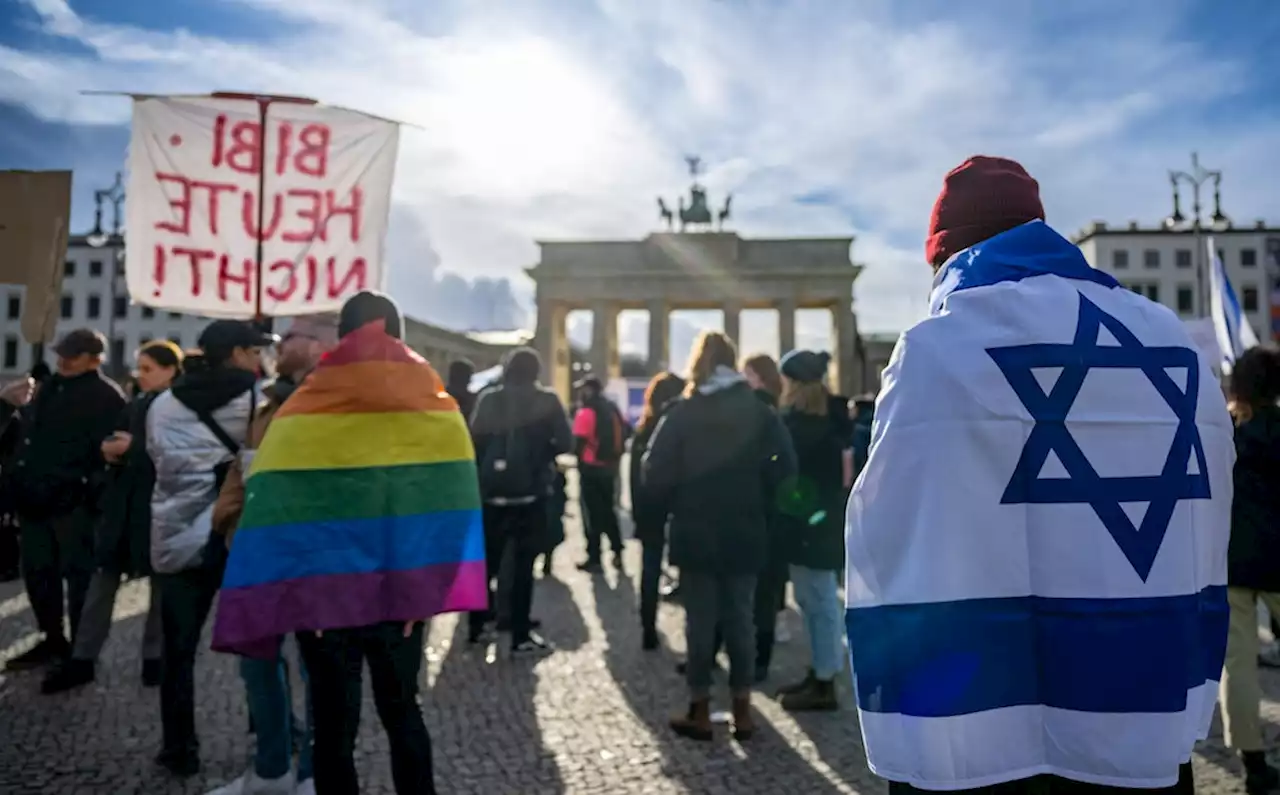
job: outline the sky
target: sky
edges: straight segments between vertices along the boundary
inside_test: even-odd
[[[851,259],[866,266],[854,290],[860,330],[899,332],[923,316],[930,281],[922,246],[930,209],[946,171],[973,153],[1016,157],[1039,180],[1049,223],[1068,235],[1092,220],[1156,222],[1170,211],[1169,169],[1186,169],[1193,149],[1207,167],[1222,169],[1224,210],[1242,224],[1261,217],[1280,224],[1280,47],[1280,15],[1273,0],[1078,0],[1068,3],[978,0],[947,4],[918,0],[385,0],[0,0],[0,168],[74,168],[74,223],[87,230],[92,220],[92,189],[107,186],[124,163],[130,110],[127,99],[82,95],[85,89],[174,94],[232,90],[308,96],[410,123],[402,134],[388,243],[391,292],[417,318],[455,328],[532,326],[532,284],[522,271],[538,260],[537,239],[637,238],[659,229],[655,196],[673,201],[688,185],[684,155],[701,155],[712,203],[734,194],[732,229],[745,236],[852,235]],[[823,346],[829,321],[808,314],[799,320],[800,343]],[[759,347],[777,346],[771,321],[751,315],[743,331]],[[672,331],[673,348],[719,317],[685,316]],[[644,318],[623,317],[623,347],[645,346]],[[589,340],[589,320],[572,317],[573,337]]]

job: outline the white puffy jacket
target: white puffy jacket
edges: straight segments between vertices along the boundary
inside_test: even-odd
[[[212,509],[217,497],[215,470],[233,457],[227,448],[182,400],[171,390],[156,398],[147,416],[147,451],[155,466],[156,476],[152,497],[151,550],[152,566],[157,573],[174,573],[196,567],[202,563],[203,551],[212,530]],[[249,388],[210,412],[212,417],[238,445],[244,443],[254,403],[261,403],[260,395],[255,401],[253,388]]]

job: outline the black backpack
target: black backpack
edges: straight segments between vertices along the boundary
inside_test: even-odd
[[[486,501],[528,500],[539,496],[539,479],[533,456],[530,435],[531,427],[523,425],[516,421],[515,406],[510,396],[500,390],[486,397],[504,402],[505,415],[504,430],[488,441],[479,465],[479,481],[482,498]]]

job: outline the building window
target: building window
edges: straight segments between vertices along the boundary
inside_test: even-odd
[[[123,277],[125,274],[125,264],[123,260],[118,258],[115,265],[115,275],[118,277]]]
[[[1193,313],[1194,295],[1193,288],[1189,285],[1178,285],[1176,295],[1176,309],[1178,313],[1185,315]]]
[[[3,368],[6,370],[16,370],[18,366],[19,340],[14,336],[10,335],[5,337],[4,341],[3,360]]]
[[[88,296],[87,303],[86,315],[88,319],[95,319],[99,318],[101,311],[101,298],[97,294]]]
[[[1257,253],[1256,249],[1248,248],[1240,250],[1240,262],[1242,267],[1256,267],[1257,263]]]
[[[92,260],[89,264],[89,274],[90,278],[97,278],[102,276],[103,268],[103,263],[99,260]]]
[[[176,335],[172,335],[167,339],[171,342],[181,348],[182,346],[182,341],[180,337]]]
[[[1128,267],[1129,263],[1129,252],[1126,250],[1116,250],[1112,252],[1112,266],[1116,269],[1123,269]]]
[[[1179,268],[1192,268],[1192,251],[1189,249],[1177,249],[1175,252],[1175,265]]]
[[[60,310],[60,315],[62,319],[70,319],[74,313],[74,301],[73,296],[67,295],[63,295],[61,299]]]
[[[21,297],[17,295],[10,295],[8,298],[7,315],[8,319],[13,320],[19,319],[21,315]]]
[[[145,334],[140,337],[140,347],[144,346],[148,343],[152,341],[152,338],[148,335]]]
[[[125,340],[122,338],[116,338],[111,341],[109,359],[117,368],[121,367],[125,359]]]
[[[1143,254],[1144,267],[1150,269],[1158,268],[1160,265],[1160,254],[1159,250],[1153,249],[1146,249]]]
[[[75,277],[76,265],[75,261],[66,261],[64,264],[64,277]]]
[[[141,311],[141,315],[143,319],[151,319],[155,317],[155,310],[150,307],[143,307]]]
[[[1157,283],[1146,284],[1144,293],[1148,299],[1157,303],[1160,301],[1159,286]]]
[[[1249,313],[1256,312],[1259,307],[1259,289],[1255,286],[1245,286],[1242,290],[1242,305],[1243,311]]]
[[[114,317],[118,319],[123,319],[127,317],[128,313],[128,300],[126,296],[116,296],[114,299]]]
[[[182,319],[182,314],[177,312],[169,312],[169,319],[174,320],[178,320]]]

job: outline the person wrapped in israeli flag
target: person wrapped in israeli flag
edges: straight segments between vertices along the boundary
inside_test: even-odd
[[[936,272],[929,316],[901,336],[882,379],[868,461],[852,492],[847,509],[847,626],[860,719],[869,766],[896,791],[993,788],[995,792],[1091,790],[1096,786],[1192,792],[1189,757],[1208,730],[1224,656],[1228,614],[1224,590],[1235,448],[1224,397],[1177,316],[1090,267],[1076,247],[1045,224],[1038,185],[1018,163],[1000,158],[974,157],[948,174],[933,214],[927,252]]]

